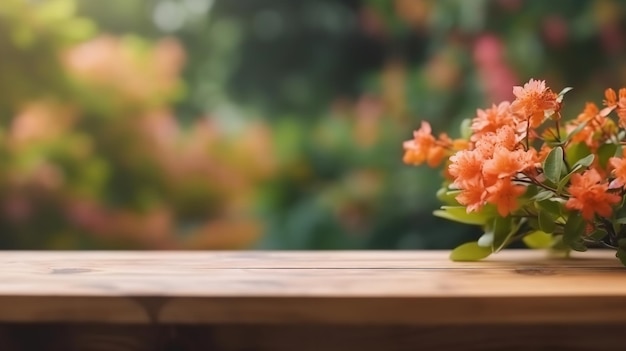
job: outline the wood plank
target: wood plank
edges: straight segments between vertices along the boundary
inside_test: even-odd
[[[280,327],[222,326],[215,328],[209,334],[198,328],[195,335],[190,332],[184,334],[196,345],[210,345],[201,341],[209,339],[214,350],[227,351],[253,350],[258,351],[315,351],[319,350],[332,351],[356,350],[363,351],[413,351],[417,350],[470,351],[508,350],[512,351],[547,350],[606,350],[623,350],[626,339],[623,332],[624,326],[598,325],[581,327],[556,324],[558,325],[534,325],[511,327],[496,325],[453,327],[420,327],[392,326],[382,327],[358,326],[306,327],[285,325]]]
[[[406,260],[403,268],[396,260],[384,261],[391,253],[319,253],[302,253],[308,260],[308,266],[301,262],[291,267],[278,252],[266,260],[264,254],[252,253],[253,260],[241,253],[192,255],[160,253],[107,253],[93,260],[88,253],[66,253],[64,257],[56,253],[0,253],[0,282],[0,295],[25,296],[159,296],[226,297],[327,296],[350,297],[383,296],[458,296],[565,295],[612,295],[626,292],[626,280],[620,278],[626,271],[608,252],[593,252],[589,267],[582,265],[584,259],[564,260],[537,260],[534,252],[506,252],[490,261],[469,263],[449,262],[443,252],[411,253],[418,263]],[[236,261],[233,267],[223,267],[223,259]],[[295,259],[297,252],[283,255]],[[354,256],[347,266],[345,256]],[[525,260],[525,253],[531,259]],[[427,261],[423,256],[430,256]]]
[[[123,325],[117,326],[95,325],[16,325],[0,327],[0,350],[5,351],[97,351],[150,351],[154,350],[217,351],[244,351],[248,350],[263,351],[344,351],[348,350],[371,351],[412,351],[416,350],[471,351],[510,350],[514,351],[543,350],[575,350],[579,351],[614,350],[623,350],[626,337],[623,332],[624,325],[604,325],[576,326],[555,324],[551,325],[504,326],[500,325],[435,327],[389,326],[353,326],[337,325],[319,326],[309,325],[299,326],[287,325],[265,326],[233,325],[201,326],[143,326]]]
[[[571,267],[620,267],[612,250],[593,250],[583,253],[574,253],[572,258],[566,259],[550,256],[545,251],[511,250],[500,253],[480,262],[452,262],[448,259],[449,251],[407,251],[214,251],[210,252],[204,251],[148,251],[144,252],[118,251],[0,251],[0,266],[22,271],[41,270],[46,272],[56,269],[60,275],[59,269],[75,266],[79,268],[96,270],[100,268],[125,271],[132,265],[158,266],[162,269],[172,268],[176,270],[183,266],[186,271],[220,268],[286,268],[354,268],[358,269],[369,268],[446,268],[451,269],[468,268],[483,269],[498,268],[502,266],[548,266]]]
[[[626,323],[626,269],[621,267],[610,251],[595,251],[577,255],[572,260],[548,259],[543,252],[519,251],[504,252],[484,262],[454,263],[447,260],[448,252],[424,252],[413,251],[369,252],[18,252],[0,252],[0,322],[87,322],[130,323],[311,324],[402,325],[571,323]]]
[[[192,274],[165,268],[162,272],[144,267],[129,267],[127,272],[118,271],[110,273],[105,270],[86,274],[56,275],[52,274],[0,273],[0,296],[83,296],[106,297],[129,296],[182,297],[332,297],[348,298],[371,297],[425,297],[436,298],[459,297],[481,297],[616,296],[626,294],[626,270],[619,268],[602,270],[597,268],[593,269],[552,267],[548,268],[527,267],[483,270],[472,269],[304,269],[208,269]]]

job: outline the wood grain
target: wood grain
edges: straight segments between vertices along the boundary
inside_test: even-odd
[[[400,325],[411,326],[558,323],[563,324],[626,323],[626,271],[609,251],[595,251],[577,255],[569,260],[548,258],[544,252],[516,251],[503,252],[483,262],[455,263],[447,259],[448,252],[395,251],[391,252],[246,252],[0,252],[0,322],[71,322],[154,324],[174,324],[325,325]]]

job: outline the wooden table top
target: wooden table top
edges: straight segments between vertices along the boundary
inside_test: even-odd
[[[209,324],[296,324],[407,325],[565,323],[626,323],[626,271],[609,250],[578,253],[569,259],[548,258],[544,251],[503,251],[482,262],[449,262],[448,251],[300,251],[284,252],[262,251],[212,252],[0,252],[0,322],[73,322]]]

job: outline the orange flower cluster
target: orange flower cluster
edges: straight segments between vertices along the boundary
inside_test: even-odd
[[[595,214],[605,217],[610,217],[613,211],[611,206],[619,202],[621,197],[615,194],[608,192],[608,184],[596,169],[591,169],[581,174],[574,174],[571,179],[571,184],[568,191],[571,195],[566,204],[567,208],[581,211],[582,217],[588,221],[592,220]]]
[[[439,217],[481,226],[485,233],[476,241],[463,244],[454,249],[450,256],[452,260],[479,260],[499,251],[520,238],[530,248],[550,248],[557,251],[584,251],[593,244],[615,249],[617,258],[626,266],[626,146],[626,88],[605,90],[602,108],[589,101],[575,119],[565,121],[561,114],[563,98],[569,87],[556,94],[541,81],[531,79],[527,84],[513,88],[515,99],[511,102],[505,101],[485,109],[478,109],[474,118],[463,123],[462,134],[466,137],[454,141],[444,133],[435,139],[428,123],[424,122],[412,140],[404,142],[404,162],[411,164],[427,163],[432,166],[444,164],[444,184],[437,196],[446,204],[433,213]]]
[[[613,110],[605,107],[601,112],[596,104],[588,102],[583,110],[574,121],[570,122],[566,127],[567,132],[569,133],[573,132],[576,128],[582,128],[572,138],[572,143],[583,142],[594,152],[606,141],[607,137],[615,133],[616,129],[616,124],[610,119],[605,117]]]
[[[613,168],[613,172],[615,179],[610,183],[610,188],[623,188],[626,184],[626,149],[622,153],[622,158],[613,157],[608,161]]]
[[[532,128],[536,128],[542,124],[546,116],[550,116],[560,109],[560,105],[557,94],[553,93],[550,89],[546,87],[545,82],[532,79],[522,87],[518,86],[514,87],[513,92],[517,99],[511,105],[511,110],[517,116],[527,120]]]
[[[506,101],[486,109],[479,109],[470,124],[471,135],[464,144],[461,139],[452,141],[445,133],[436,138],[432,135],[430,126],[426,121],[414,134],[414,138],[404,143],[404,163],[417,165],[425,162],[431,166],[439,166],[446,157],[446,174],[449,178],[449,188],[459,190],[455,200],[466,208],[468,213],[479,211],[487,204],[493,204],[501,217],[507,217],[520,208],[520,199],[531,185],[540,190],[552,191],[563,203],[566,210],[578,212],[589,223],[597,216],[608,217],[613,213],[613,208],[622,198],[616,193],[623,190],[626,185],[626,152],[620,157],[607,157],[601,163],[597,154],[601,148],[608,149],[606,145],[616,145],[618,127],[626,128],[626,88],[619,90],[619,95],[612,89],[606,90],[603,110],[593,103],[588,103],[576,119],[561,125],[561,102],[564,93],[556,94],[542,81],[531,79],[527,84],[512,88],[516,99],[511,102]],[[547,181],[542,162],[557,147],[562,149],[563,172],[555,174],[559,181],[564,174],[570,173],[561,185]],[[590,164],[580,165],[567,164],[566,153],[582,153],[577,160],[590,154],[595,156]],[[608,118],[612,111],[616,112],[618,119],[617,123]]]
[[[619,89],[619,97],[613,89],[607,89],[605,92],[605,98],[604,103],[607,108],[605,113],[608,114],[611,110],[616,110],[617,114],[619,118],[619,124],[621,128],[626,128],[626,88]]]
[[[436,139],[432,134],[432,128],[428,122],[422,122],[421,128],[414,132],[414,139],[407,141],[403,144],[405,151],[403,160],[406,164],[419,165],[425,162],[431,167],[435,167],[439,166],[445,157],[449,157],[454,151],[460,150],[466,147],[467,142],[461,139],[453,140],[449,138],[447,134],[443,133]]]
[[[525,192],[526,187],[514,183],[518,176],[525,177],[522,173],[532,170],[538,162],[538,156],[534,149],[524,150],[522,145],[518,141],[518,136],[513,128],[508,126],[503,126],[495,132],[487,132],[473,145],[473,149],[463,150],[450,157],[449,173],[454,179],[452,185],[463,191],[456,197],[460,204],[467,206],[468,211],[477,211],[488,202],[497,206],[498,212],[501,216],[505,216],[517,208],[516,199]]]

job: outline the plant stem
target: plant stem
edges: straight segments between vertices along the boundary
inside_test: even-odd
[[[609,220],[604,218],[600,218],[601,223],[602,221],[602,226],[606,231],[608,235],[610,245],[613,246],[617,246],[618,237],[613,227],[613,224]]]
[[[546,190],[548,190],[555,193],[555,195],[557,194],[557,190],[553,188],[541,183],[537,181],[533,178],[529,177],[527,181],[527,179],[515,179],[515,181],[521,182],[523,183],[536,185]],[[560,196],[566,198],[568,197],[561,194]]]

